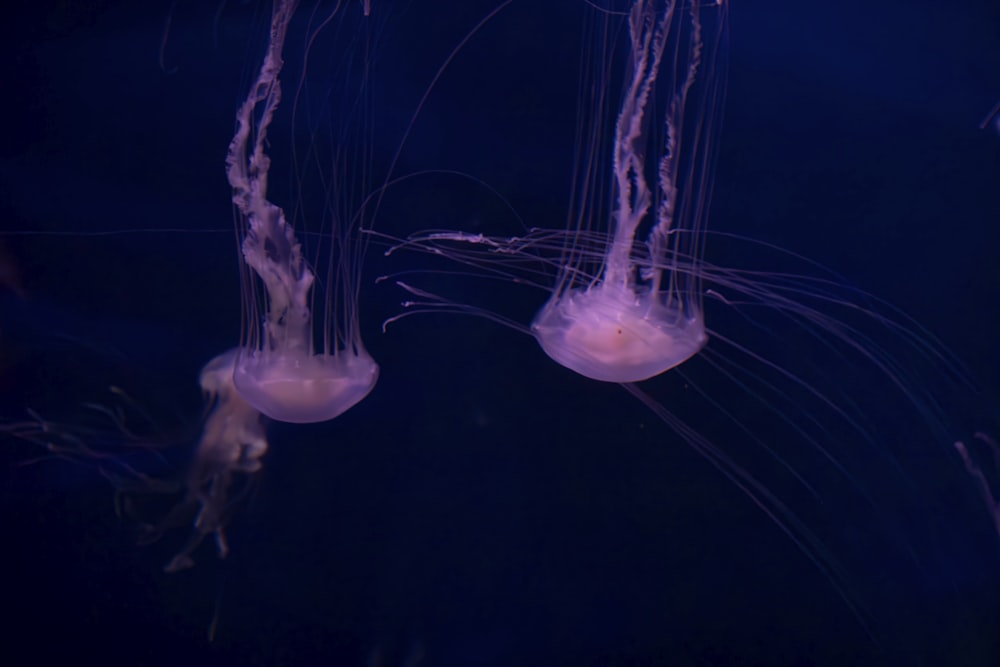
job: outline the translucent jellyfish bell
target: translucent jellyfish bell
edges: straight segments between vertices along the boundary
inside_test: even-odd
[[[350,229],[357,216],[335,214],[330,239],[321,350],[314,341],[313,293],[316,277],[283,210],[266,199],[270,158],[265,152],[268,130],[281,98],[280,74],[287,31],[298,1],[278,0],[274,3],[268,51],[249,95],[237,114],[237,132],[228,149],[227,172],[240,222],[242,259],[251,271],[244,271],[245,340],[235,365],[234,385],[247,402],[257,410],[279,421],[302,423],[325,421],[338,416],[363,399],[377,383],[378,366],[366,351],[359,333],[357,296],[360,253]]]
[[[571,248],[560,268],[555,291],[533,320],[531,330],[545,352],[555,361],[587,377],[611,382],[633,382],[651,378],[692,358],[707,342],[700,301],[700,282],[696,273],[681,271],[674,256],[693,257],[692,249],[681,244],[696,242],[707,210],[712,154],[706,141],[718,108],[722,78],[715,72],[725,8],[715,6],[704,12],[697,2],[673,4],[658,14],[651,2],[634,2],[628,17],[628,74],[610,148],[613,170],[613,207],[606,251],[599,269],[588,266],[594,259]],[[703,41],[703,23],[719,26],[714,40]],[[676,234],[678,217],[693,234]],[[658,100],[666,110],[663,120],[654,117]],[[655,168],[646,161],[647,152],[660,155]],[[583,207],[579,226],[583,230],[588,207]],[[600,90],[597,99],[607,99],[608,90]],[[589,173],[587,187],[592,187],[595,175]],[[662,67],[665,53],[671,65]]]
[[[545,304],[531,324],[531,329],[546,354],[562,365],[592,379],[614,382],[632,382],[647,379],[679,365],[696,354],[706,343],[707,337],[700,313],[688,315],[674,304],[662,303],[656,293],[649,290],[637,291],[634,286],[612,285],[602,283],[590,288],[576,288],[554,298]]]

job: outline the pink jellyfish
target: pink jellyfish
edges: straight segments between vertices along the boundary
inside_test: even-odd
[[[529,329],[549,358],[586,377],[609,382],[634,382],[648,379],[677,366],[694,356],[707,342],[701,302],[700,249],[708,207],[713,156],[713,131],[719,112],[724,78],[720,60],[725,41],[727,6],[723,4],[669,3],[659,12],[652,2],[636,1],[628,15],[627,77],[609,146],[613,203],[608,230],[593,227],[601,206],[597,199],[603,164],[595,158],[584,162],[575,227],[563,233],[538,228],[525,237],[496,239],[456,232],[436,232],[412,236],[399,247],[428,248],[447,254],[439,245],[450,242],[484,245],[497,255],[545,254],[557,271],[548,300],[535,316]],[[588,140],[601,144],[599,124],[614,93],[607,82],[613,74],[610,61],[594,89]],[[664,149],[654,163],[646,158],[657,153],[653,140],[663,140]],[[665,107],[663,120],[653,117],[659,104]],[[403,283],[417,295],[423,292]]]
[[[600,271],[590,277],[571,261],[558,274],[552,295],[531,324],[532,331],[544,351],[557,362],[585,376],[603,381],[632,382],[646,379],[679,365],[699,351],[707,341],[695,277],[671,264],[669,257],[681,255],[696,234],[678,234],[677,214],[697,230],[704,224],[706,189],[694,189],[699,177],[710,170],[701,113],[711,114],[718,101],[720,78],[712,75],[725,20],[725,7],[712,7],[707,21],[717,29],[704,52],[702,8],[695,2],[686,7],[672,2],[658,17],[651,3],[636,1],[629,16],[631,68],[611,142],[614,203],[609,241]],[[663,128],[666,147],[653,172],[645,161],[658,79],[666,75],[666,111]],[[669,69],[660,68],[668,45],[676,59]],[[639,235],[640,227],[652,213],[644,239]],[[643,253],[637,262],[636,247]],[[654,172],[656,187],[650,186]]]
[[[278,421],[304,423],[331,420],[362,400],[375,386],[379,368],[363,346],[358,325],[357,276],[359,253],[347,227],[352,219],[336,220],[330,243],[340,244],[330,252],[339,254],[339,265],[329,269],[321,345],[316,343],[312,304],[316,275],[304,257],[302,246],[282,209],[267,200],[270,159],[265,152],[267,132],[281,101],[280,75],[283,63],[282,54],[288,27],[296,8],[297,0],[276,0],[273,7],[269,47],[249,94],[237,113],[237,131],[230,145],[226,165],[240,226],[242,259],[249,270],[244,274],[245,336],[235,359],[234,385],[244,399],[261,412]]]

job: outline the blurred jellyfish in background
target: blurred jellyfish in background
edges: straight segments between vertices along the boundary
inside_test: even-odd
[[[176,572],[194,566],[192,555],[206,537],[213,536],[219,556],[224,558],[229,550],[225,530],[256,473],[261,469],[260,459],[267,450],[267,439],[260,413],[243,401],[233,386],[232,377],[236,350],[218,356],[203,368],[198,381],[207,399],[206,417],[186,473],[178,479],[170,471],[169,450],[187,442],[171,439],[145,410],[118,387],[110,387],[111,403],[84,403],[85,420],[68,423],[53,422],[28,407],[28,419],[4,424],[0,432],[6,439],[26,443],[31,447],[28,457],[19,462],[19,467],[55,462],[81,467],[105,478],[116,491],[117,513],[124,519],[140,522],[139,545],[156,544],[168,531],[189,529],[192,533],[181,549],[164,567],[165,572]],[[147,517],[150,497],[163,497],[169,509],[157,518]]]
[[[231,350],[210,361],[201,371],[199,383],[209,402],[202,432],[195,449],[194,460],[183,482],[183,500],[155,524],[148,526],[140,540],[140,545],[158,541],[165,531],[190,522],[190,516],[194,515],[192,534],[180,551],[166,565],[165,572],[175,572],[193,566],[192,554],[207,536],[213,536],[220,559],[230,552],[225,531],[241,496],[252,475],[262,470],[261,458],[269,448],[261,414],[238,394],[233,382],[236,350]]]
[[[718,163],[712,197],[699,189],[712,175],[676,168],[680,207],[667,240],[671,262],[650,259],[658,242],[631,246],[635,288],[691,296],[674,314],[702,313],[708,342],[692,358],[634,387],[648,402],[552,363],[534,339],[476,318],[413,317],[376,336],[379,321],[398,313],[398,289],[360,277],[361,318],[342,317],[340,253],[361,257],[356,230],[341,247],[333,219],[403,238],[423,228],[460,229],[464,238],[437,238],[431,255],[369,253],[370,276],[396,274],[408,286],[506,318],[525,330],[559,283],[567,300],[600,278],[614,203],[613,131],[628,81],[630,2],[513,3],[474,35],[438,80],[408,138],[376,216],[367,195],[378,190],[424,91],[452,50],[498,1],[383,3],[299,3],[285,42],[281,102],[264,144],[272,165],[266,198],[282,209],[295,240],[273,233],[275,259],[298,244],[303,268],[314,274],[306,349],[318,358],[351,351],[349,329],[323,322],[360,323],[368,353],[382,365],[378,389],[328,424],[267,423],[267,465],[254,473],[254,456],[190,467],[191,448],[210,433],[196,379],[204,362],[239,343],[250,370],[270,349],[265,321],[277,311],[242,250],[253,224],[239,216],[236,254],[223,163],[234,117],[260,71],[271,26],[271,3],[175,3],[170,7],[111,1],[91,4],[29,3],[8,41],[14,123],[0,159],[5,228],[29,233],[4,237],[24,297],[4,303],[2,404],[28,436],[48,427],[113,455],[104,468],[113,479],[154,478],[170,493],[119,495],[122,512],[160,519],[183,506],[185,523],[148,521],[154,552],[134,549],[134,531],[120,525],[94,464],[10,465],[2,515],[10,535],[10,636],[40,659],[93,656],[107,664],[199,662],[470,665],[551,664],[997,664],[996,534],[978,487],[950,442],[985,425],[966,385],[926,331],[866,292],[884,296],[933,330],[996,388],[996,352],[980,306],[1000,299],[990,267],[995,242],[984,220],[997,210],[995,146],[975,128],[997,87],[976,85],[999,65],[983,12],[940,5],[782,3],[764,12],[747,4],[675,4],[675,27],[698,9],[705,43],[718,39],[722,10],[732,22],[725,124],[694,122],[707,108],[708,64],[696,76],[680,137],[705,137],[696,155]],[[688,71],[660,69],[643,136],[646,180],[657,203],[669,101]],[[209,478],[230,497],[192,529]],[[345,146],[368,147],[369,169],[343,171]],[[168,578],[161,569],[180,554],[198,565]],[[691,53],[669,38],[663,64]],[[699,235],[696,210],[711,200],[711,221]],[[225,562],[210,556],[223,535],[232,547]],[[314,42],[309,39],[336,5],[342,10]],[[370,35],[377,59],[353,59]],[[637,238],[648,240],[654,215],[647,215]],[[235,440],[261,445],[252,427]],[[987,473],[985,449],[968,443]]]

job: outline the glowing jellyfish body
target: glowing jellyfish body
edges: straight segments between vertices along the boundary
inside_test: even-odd
[[[706,156],[695,156],[688,166],[686,152],[697,147],[698,135],[691,145],[682,145],[685,112],[693,101],[697,76],[713,76],[713,72],[699,72],[703,50],[701,8],[693,2],[687,8],[672,2],[658,17],[651,2],[635,2],[629,17],[629,56],[631,75],[626,85],[612,140],[614,209],[602,274],[596,280],[581,271],[579,261],[564,265],[558,277],[556,290],[531,323],[531,330],[546,353],[557,362],[585,376],[602,381],[631,382],[648,379],[678,365],[695,355],[707,341],[696,281],[678,274],[676,283],[670,279],[674,269],[666,261],[681,236],[671,236],[677,225],[680,168],[694,166]],[[664,132],[665,150],[656,168],[657,193],[650,192],[646,159],[657,85],[668,44],[677,60],[663,74],[668,92]],[[656,217],[648,229],[645,266],[632,255],[640,228],[650,214]],[[697,125],[712,109],[692,108]],[[683,197],[702,197],[703,193],[689,189]],[[694,207],[690,212],[700,216],[704,212]]]
[[[357,279],[337,280],[338,294],[328,294],[326,308],[335,310],[334,301],[340,299],[341,319],[329,312],[322,323],[336,330],[324,329],[322,351],[315,350],[311,301],[315,275],[303,255],[302,248],[282,209],[266,200],[270,159],[265,152],[267,132],[281,98],[279,75],[283,66],[282,53],[288,26],[296,9],[297,0],[277,0],[273,8],[269,47],[251,92],[237,114],[237,131],[231,143],[227,159],[227,175],[233,190],[233,200],[242,221],[242,258],[264,286],[264,296],[257,296],[255,285],[245,285],[244,304],[249,310],[244,320],[248,334],[235,365],[234,385],[247,402],[263,413],[279,421],[302,423],[325,421],[338,416],[363,399],[376,384],[379,368],[364,348],[357,325]],[[331,236],[341,243],[340,262],[357,261],[357,254],[343,247],[350,243],[348,231],[340,228]],[[258,300],[266,302],[262,319],[257,312]],[[346,266],[341,269],[348,274],[357,267]]]

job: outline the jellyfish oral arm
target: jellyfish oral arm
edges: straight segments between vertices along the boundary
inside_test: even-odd
[[[674,10],[673,3],[668,7],[664,17],[654,25],[654,18],[641,2],[636,2],[630,15],[630,31],[633,63],[631,80],[625,94],[615,128],[613,167],[617,196],[617,209],[614,215],[614,235],[605,270],[604,282],[626,286],[630,284],[633,271],[630,265],[630,254],[637,228],[648,212],[651,204],[651,195],[644,174],[644,139],[643,124],[652,87],[655,83],[661,60],[668,26]]]
[[[229,147],[226,163],[228,180],[233,189],[233,202],[246,221],[247,228],[242,245],[243,257],[264,283],[268,296],[268,309],[265,327],[264,350],[281,349],[289,352],[308,350],[310,343],[310,313],[308,300],[314,277],[303,258],[301,248],[281,209],[267,200],[267,183],[270,161],[264,150],[267,132],[281,98],[281,90],[278,76],[283,65],[282,52],[289,22],[298,0],[276,0],[274,8],[269,47],[254,86],[237,114],[237,131]],[[255,124],[253,114],[260,104],[264,106],[259,119]],[[248,158],[251,129],[255,126],[253,149]]]

